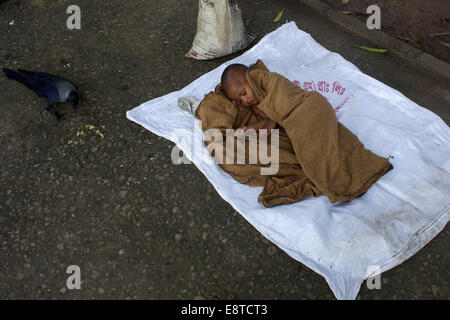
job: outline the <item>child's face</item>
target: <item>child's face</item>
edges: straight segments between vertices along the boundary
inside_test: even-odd
[[[227,89],[227,94],[228,98],[246,107],[250,107],[256,104],[256,100],[254,96],[253,91],[251,87],[246,80],[241,78],[232,85],[228,91]]]

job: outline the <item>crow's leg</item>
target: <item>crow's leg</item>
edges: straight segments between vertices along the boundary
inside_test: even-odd
[[[63,119],[64,114],[61,114],[51,109],[51,104],[47,104],[46,111],[47,111],[56,118],[57,121],[59,121]]]

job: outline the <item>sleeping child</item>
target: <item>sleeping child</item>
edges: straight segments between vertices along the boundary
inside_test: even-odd
[[[222,74],[221,81],[222,90],[226,97],[243,107],[250,108],[263,119],[242,128],[244,131],[250,128],[257,129],[267,129],[268,133],[277,126],[285,130],[292,144],[295,155],[306,176],[327,196],[332,203],[339,201],[349,201],[364,194],[379,178],[393,168],[390,162],[385,158],[377,155],[366,149],[359,139],[353,133],[337,120],[336,113],[325,97],[315,91],[305,91],[280,74],[268,70],[260,59],[256,64],[249,67],[241,64],[233,64],[227,67]]]
[[[222,89],[224,93],[230,100],[235,101],[242,106],[252,108],[252,111],[262,117],[263,119],[258,122],[251,125],[247,125],[242,128],[244,132],[251,128],[256,130],[263,129],[267,129],[267,135],[269,136],[272,129],[275,129],[277,123],[271,119],[267,117],[267,115],[257,107],[257,101],[254,96],[253,91],[246,79],[246,73],[248,69],[245,65],[239,64],[232,64],[225,69],[222,75],[221,80]]]

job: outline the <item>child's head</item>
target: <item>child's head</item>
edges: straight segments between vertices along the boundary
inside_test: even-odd
[[[249,107],[253,105],[257,102],[254,96],[253,91],[251,87],[248,83],[246,79],[246,73],[248,69],[245,65],[239,64],[230,64],[224,71],[222,75],[221,80],[222,89],[226,96],[231,100],[236,101],[245,107]]]

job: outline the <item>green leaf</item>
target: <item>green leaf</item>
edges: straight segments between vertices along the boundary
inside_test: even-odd
[[[278,14],[275,18],[274,21],[275,22],[279,22],[284,12],[284,7]]]
[[[386,49],[374,48],[363,46],[356,45],[354,46],[364,50],[371,52],[383,53],[389,51]]]
[[[348,0],[343,0],[342,3],[344,4],[346,4],[350,1]]]
[[[350,11],[341,11],[342,13],[347,14],[352,14],[352,12]]]

